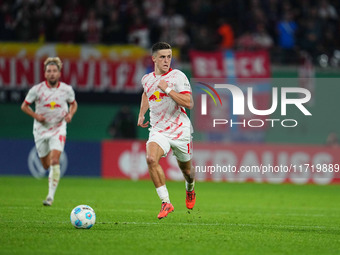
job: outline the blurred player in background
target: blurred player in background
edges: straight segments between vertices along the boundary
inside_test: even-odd
[[[42,203],[46,206],[51,206],[53,202],[55,193],[60,179],[60,165],[59,161],[61,153],[63,152],[66,140],[66,123],[70,123],[77,109],[78,105],[75,99],[75,94],[72,87],[64,83],[59,81],[61,75],[62,61],[57,57],[50,57],[45,60],[44,64],[45,76],[46,80],[32,87],[29,91],[24,101],[21,106],[22,111],[34,118],[34,122],[33,131],[36,148],[42,164],[46,170],[50,169],[49,176],[49,189],[47,197]],[[35,111],[29,106],[34,102],[35,104]],[[70,103],[70,109],[68,106]]]
[[[195,206],[196,196],[194,189],[194,174],[192,164],[192,142],[191,138],[192,128],[191,122],[186,113],[185,108],[192,109],[193,103],[190,84],[185,74],[178,70],[170,68],[172,57],[172,50],[170,45],[164,42],[160,42],[152,45],[152,59],[154,63],[154,72],[144,75],[141,81],[144,89],[142,96],[139,116],[137,125],[144,128],[148,127],[149,122],[144,123],[145,119],[144,115],[150,108],[150,121],[151,126],[146,148],[148,169],[152,180],[156,188],[157,193],[162,202],[161,210],[157,218],[162,219],[175,210],[169,199],[169,194],[165,182],[165,175],[163,170],[159,163],[160,157],[165,157],[171,148],[177,159],[179,167],[183,174],[186,181],[186,205],[189,210]]]

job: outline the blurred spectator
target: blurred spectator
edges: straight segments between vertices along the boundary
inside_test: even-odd
[[[202,0],[199,0],[195,1],[189,1],[188,6],[189,7],[186,13],[187,26],[188,30],[188,34],[190,38],[192,44],[194,44],[198,34],[199,30],[202,25],[202,20],[207,20],[207,15],[206,11],[202,2]]]
[[[160,18],[163,14],[164,2],[164,0],[144,0],[142,4],[144,10],[148,25],[149,29],[149,35],[150,43],[152,44],[156,42],[161,40],[160,37],[160,30],[161,30],[158,24],[160,22],[158,22]]]
[[[64,7],[62,16],[61,20],[57,29],[57,33],[59,41],[64,42],[72,43],[73,42],[79,41],[80,26],[83,16],[84,11],[82,7],[78,2],[78,0],[69,0],[68,4]]]
[[[103,24],[102,20],[96,17],[96,13],[95,10],[90,9],[88,13],[87,17],[82,21],[80,30],[81,30],[83,37],[84,38],[86,43],[91,43],[91,44],[95,43],[99,43],[101,40],[101,36],[102,32]]]
[[[125,1],[119,0],[114,1],[117,2],[118,8],[121,13],[122,16],[126,17],[127,21],[128,22],[130,26],[134,21],[135,17],[140,16],[144,18],[144,12],[142,6],[142,1],[134,0],[123,0]]]
[[[217,33],[215,33],[215,31],[206,26],[203,26],[199,28],[198,32],[193,35],[193,45],[196,50],[209,51],[216,50],[218,47],[218,40]]]
[[[310,8],[311,8],[311,1],[307,0],[298,0],[300,1],[296,2],[297,16],[296,14],[297,20],[298,22],[300,19],[308,17]]]
[[[13,25],[15,30],[16,36],[20,41],[30,41],[34,39],[37,39],[37,24],[34,10],[30,4],[28,0],[25,0],[20,4],[18,8],[16,17]]]
[[[233,47],[234,45],[234,33],[233,29],[230,24],[229,24],[223,19],[221,19],[220,23],[221,23],[219,27],[218,28],[218,33],[221,37],[221,41],[220,45],[222,49],[229,49]]]
[[[277,23],[279,19],[279,0],[269,0],[264,2],[264,6],[263,10],[267,17],[267,28],[271,36],[273,37],[276,33],[274,24],[278,24]]]
[[[248,5],[250,5],[242,16],[242,18],[244,30],[253,32],[255,30],[256,24],[263,23],[263,24],[267,24],[267,17],[264,13],[264,9],[263,9],[260,1],[258,0],[250,0]]]
[[[269,34],[267,32],[264,25],[260,23],[256,27],[255,33],[253,34],[253,38],[255,45],[256,48],[261,49],[270,49],[273,45],[273,40]]]
[[[256,25],[259,24],[267,24],[267,19],[262,8],[258,7],[253,9],[252,22],[249,22],[252,24],[250,24],[254,31]]]
[[[253,34],[249,31],[247,31],[239,37],[236,42],[237,48],[239,49],[246,50],[250,50],[255,48],[256,46],[256,42],[255,42]]]
[[[79,30],[79,26],[78,22],[74,23],[75,19],[74,18],[70,12],[64,12],[63,14],[60,22],[57,29],[57,34],[58,40],[62,42],[71,43],[75,42],[78,37]]]
[[[187,10],[186,17],[190,28],[198,28],[201,24],[202,26],[202,20],[206,20],[207,16],[207,13],[205,7],[202,2],[202,0],[198,0],[196,1],[190,1],[189,5],[189,9]]]
[[[128,106],[122,106],[122,107],[117,113],[108,128],[108,132],[110,136],[110,137],[118,139],[135,139],[137,136],[136,124],[136,120],[134,114],[133,114]]]
[[[184,29],[179,29],[179,30],[175,38],[174,39],[174,47],[178,48],[180,52],[181,60],[184,61],[189,61],[189,54],[190,42],[190,38]]]
[[[128,41],[129,43],[137,45],[144,48],[148,48],[150,44],[149,37],[149,30],[146,24],[143,20],[141,16],[137,15],[134,20],[132,25],[129,28],[128,37]]]
[[[152,25],[158,21],[162,15],[163,13],[163,7],[164,5],[163,0],[144,0],[143,3],[143,8],[145,12],[146,16],[150,25]]]
[[[123,21],[120,19],[120,15],[118,11],[112,11],[104,22],[103,37],[103,42],[110,44],[122,44],[127,42],[125,25]]]
[[[107,12],[116,11],[114,10],[120,11],[120,0],[106,0],[105,5],[105,6],[107,10]]]
[[[48,42],[53,42],[57,40],[55,32],[57,28],[58,24],[61,14],[61,8],[60,8],[55,4],[54,0],[46,0],[39,10],[39,16],[41,23],[43,27],[43,31],[45,39]]]
[[[295,35],[297,30],[297,24],[293,19],[292,15],[288,12],[286,13],[285,13],[282,20],[280,20],[277,27],[279,40],[278,41],[280,47],[284,49],[292,49],[295,47],[296,43]]]
[[[299,44],[301,48],[305,50],[314,58],[320,53],[321,41],[321,28],[318,22],[312,19],[307,19],[304,23],[304,24],[301,28],[301,35],[300,42]]]
[[[96,0],[94,5],[94,9],[98,17],[104,19],[108,14],[108,9],[106,7],[104,0]]]
[[[228,24],[232,27],[233,31],[239,30],[242,29],[240,25],[241,21],[240,15],[243,11],[244,3],[244,1],[222,0],[215,0],[213,6],[210,6],[214,8],[213,15],[214,15],[213,19],[217,21],[221,26],[221,21],[227,21]],[[208,8],[206,7],[205,6],[206,11],[210,12]]]
[[[159,25],[161,30],[161,38],[165,41],[172,45],[173,43],[174,45],[174,38],[176,38],[180,30],[184,28],[186,23],[184,17],[181,15],[175,12],[175,10],[173,7],[169,7],[166,11],[166,14],[161,17],[159,21]]]
[[[286,64],[294,62],[297,59],[292,59],[291,56],[296,56],[295,48],[296,46],[296,32],[298,27],[296,22],[294,21],[291,12],[287,12],[283,14],[283,19],[279,21],[278,26],[277,24],[278,36],[278,44],[282,51],[281,54],[282,62]]]
[[[326,141],[326,145],[330,147],[338,147],[339,145],[339,140],[337,134],[335,132],[331,132],[328,136]]]
[[[327,20],[336,20],[338,19],[338,15],[336,10],[333,5],[332,5],[326,0],[322,0],[319,5],[318,8],[318,14],[320,18]]]
[[[2,5],[0,8],[0,40],[7,41],[13,40],[15,39],[14,26],[14,19],[11,12],[9,3],[6,2],[2,4]]]
[[[299,43],[299,46],[306,51],[315,59],[320,52],[321,48],[321,31],[322,33],[321,23],[317,15],[317,9],[315,8],[311,8],[309,13],[309,17],[303,20],[301,24]]]
[[[332,27],[328,26],[324,28],[323,34],[321,40],[320,52],[322,52],[330,57],[335,53],[333,52],[340,48],[339,34],[333,34],[336,33]]]

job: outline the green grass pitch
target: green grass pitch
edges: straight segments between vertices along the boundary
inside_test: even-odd
[[[30,177],[2,177],[0,179],[0,254],[177,254],[326,254],[340,254],[340,186],[334,185],[324,186],[310,185],[239,183],[196,183],[197,201],[195,208],[189,213],[185,206],[185,195],[184,182],[168,182],[167,184],[175,211],[166,218],[161,220],[156,219],[161,205],[151,181],[106,180],[93,178],[62,178],[52,207],[43,207],[42,202],[47,192],[47,179],[37,180]],[[94,208],[97,216],[97,222],[90,230],[76,229],[71,225],[69,218],[71,210],[79,204],[87,204]]]

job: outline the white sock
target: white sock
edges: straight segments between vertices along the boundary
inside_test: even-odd
[[[185,181],[186,190],[189,191],[189,192],[194,190],[195,181],[191,182],[193,183],[187,183],[189,182]]]
[[[163,184],[163,186],[156,188],[157,193],[162,202],[163,204],[163,202],[170,203],[169,195],[168,191],[165,184],[164,186]]]
[[[49,178],[49,188],[48,197],[54,199],[54,197],[60,178],[60,165],[58,164],[59,165],[54,165],[50,167]]]

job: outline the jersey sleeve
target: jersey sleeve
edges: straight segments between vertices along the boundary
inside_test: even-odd
[[[37,87],[35,86],[31,88],[28,92],[25,98],[25,102],[28,104],[32,104],[37,98]]]
[[[177,76],[176,82],[175,84],[175,88],[178,93],[190,93],[191,95],[192,91],[191,86],[189,81],[185,74],[181,72],[179,72]]]
[[[145,80],[147,76],[147,74],[143,76],[141,80],[141,83],[143,87],[143,91],[146,92],[145,87],[145,83],[146,81]]]
[[[69,88],[67,95],[67,99],[66,99],[68,103],[73,103],[75,100],[75,93],[72,87],[70,85]]]

